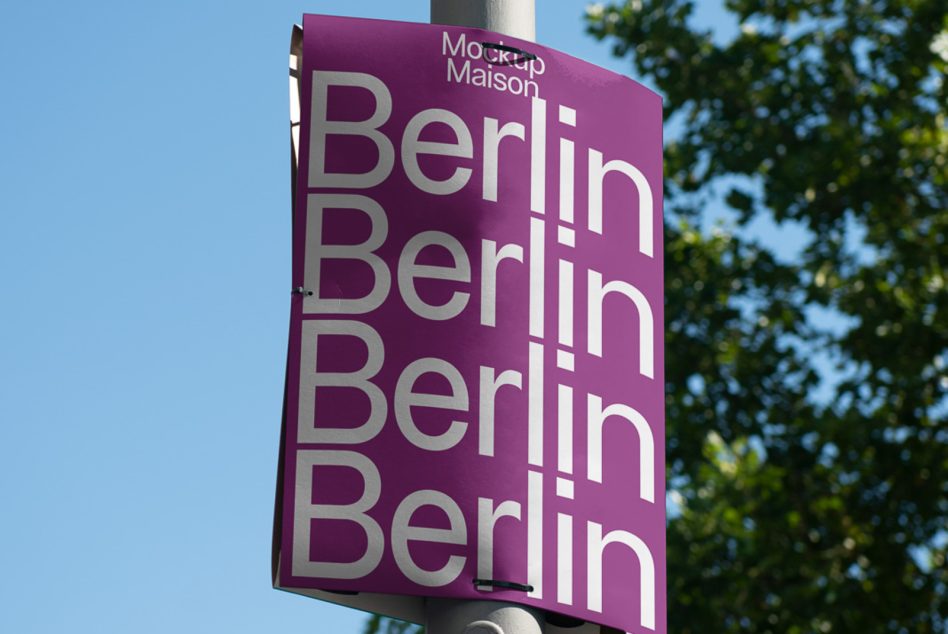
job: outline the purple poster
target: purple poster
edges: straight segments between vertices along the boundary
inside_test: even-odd
[[[277,536],[277,584],[282,588],[511,601],[637,633],[665,631],[665,553],[661,99],[634,81],[536,44],[476,29],[307,15],[303,25],[298,166],[293,221],[293,287],[285,421]]]

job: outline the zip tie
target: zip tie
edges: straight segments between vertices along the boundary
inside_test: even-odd
[[[488,62],[490,65],[505,66],[514,65],[526,61],[531,61],[537,59],[536,55],[520,49],[506,45],[488,42],[481,42],[482,50],[481,58]],[[487,51],[492,50],[517,54],[519,58],[509,61],[500,61],[500,56],[495,60],[488,58]]]
[[[472,580],[475,586],[486,586],[503,589],[515,590],[525,592],[532,592],[534,589],[532,585],[499,580],[480,579],[476,578]]]

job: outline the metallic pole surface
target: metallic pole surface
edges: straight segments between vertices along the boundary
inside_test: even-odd
[[[497,601],[468,601],[428,598],[426,602],[426,634],[542,634],[544,630],[544,617],[541,611],[514,604]],[[535,41],[535,9],[534,0],[431,0],[431,23],[482,28],[530,41]]]
[[[431,23],[482,28],[530,41],[535,41],[535,0],[430,0]]]
[[[544,617],[542,611],[500,601],[467,601],[451,599],[436,599],[428,598],[426,604],[426,634],[544,634]]]

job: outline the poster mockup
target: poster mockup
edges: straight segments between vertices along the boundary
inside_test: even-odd
[[[633,632],[665,632],[665,546],[662,187],[662,108],[659,96],[632,80],[534,43],[476,29],[308,15],[303,23],[298,164],[293,219],[292,306],[275,548],[277,585],[283,589],[363,593],[397,603],[427,596],[515,602]],[[369,608],[405,618],[407,613],[378,603]]]

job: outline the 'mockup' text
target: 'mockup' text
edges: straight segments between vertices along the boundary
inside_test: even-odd
[[[540,97],[540,92],[537,77],[544,74],[546,66],[542,58],[526,59],[506,50],[490,50],[486,51],[482,43],[468,39],[464,33],[459,34],[453,42],[448,32],[442,32],[442,55],[447,58],[447,81],[466,84],[527,97]]]

